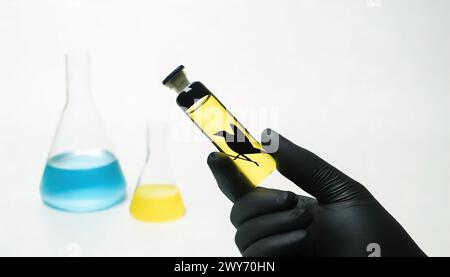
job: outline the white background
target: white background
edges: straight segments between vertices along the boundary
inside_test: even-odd
[[[144,158],[144,118],[165,118],[181,129],[192,126],[175,104],[175,94],[162,86],[160,81],[177,65],[184,64],[191,78],[203,81],[249,129],[256,137],[268,124],[300,145],[313,151],[365,185],[408,231],[428,255],[450,255],[450,142],[449,106],[450,102],[450,1],[377,0],[319,1],[204,0],[122,1],[0,0],[0,255],[140,255],[239,256],[233,240],[234,229],[229,221],[230,202],[220,193],[206,164],[206,157],[214,147],[204,140],[171,138],[173,167],[188,210],[184,219],[166,224],[144,224],[132,220],[128,212],[129,200],[111,210],[89,214],[68,214],[49,209],[40,202],[39,183],[54,133],[65,99],[64,53],[69,49],[89,49],[92,55],[92,86],[97,105],[128,180],[128,191],[132,192]],[[296,188],[276,173],[267,180],[271,187]],[[246,120],[245,112],[252,108],[261,112],[257,120]]]

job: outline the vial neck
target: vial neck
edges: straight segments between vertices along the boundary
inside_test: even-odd
[[[175,90],[177,94],[179,94],[184,90],[191,84],[183,70],[184,66],[183,68],[182,66],[178,68],[167,78],[171,78],[170,79],[163,81],[163,84],[169,88]]]
[[[175,84],[173,89],[175,90],[177,94],[179,94],[184,90],[186,90],[184,89],[190,85],[190,84],[189,80],[185,79],[180,79],[178,80],[179,82]]]

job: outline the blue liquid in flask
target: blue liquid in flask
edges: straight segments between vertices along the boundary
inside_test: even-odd
[[[70,152],[64,153],[51,157],[47,163],[41,185],[41,193],[45,204],[57,209],[74,212],[85,212],[105,209],[121,202],[126,196],[126,184],[118,161],[112,153],[108,151],[99,151],[92,153],[84,153]]]

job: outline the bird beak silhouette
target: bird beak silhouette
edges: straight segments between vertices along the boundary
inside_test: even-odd
[[[220,131],[214,134],[216,136],[226,137],[226,132],[222,131]]]

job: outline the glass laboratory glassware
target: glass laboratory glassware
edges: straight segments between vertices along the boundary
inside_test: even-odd
[[[133,196],[130,206],[130,212],[133,217],[138,220],[148,222],[163,222],[175,220],[183,216],[185,212],[184,206],[180,191],[173,178],[170,163],[170,150],[167,146],[168,137],[167,132],[167,124],[161,121],[153,121],[146,124],[146,159]]]
[[[184,72],[184,66],[181,65],[163,80],[163,84],[169,88],[175,90],[178,94],[176,102],[211,141],[216,147],[220,151],[230,156],[236,165],[255,187],[273,172],[276,167],[276,163],[272,156],[264,151],[261,145],[225,107],[201,82],[196,81],[191,83],[187,78]]]
[[[67,94],[66,103],[57,128],[42,179],[40,189],[43,202],[49,206],[61,210],[73,212],[86,212],[104,209],[111,207],[125,199],[126,195],[126,183],[120,165],[109,144],[99,115],[91,94],[90,85],[90,58],[87,52],[71,52],[66,55],[66,78]]]

